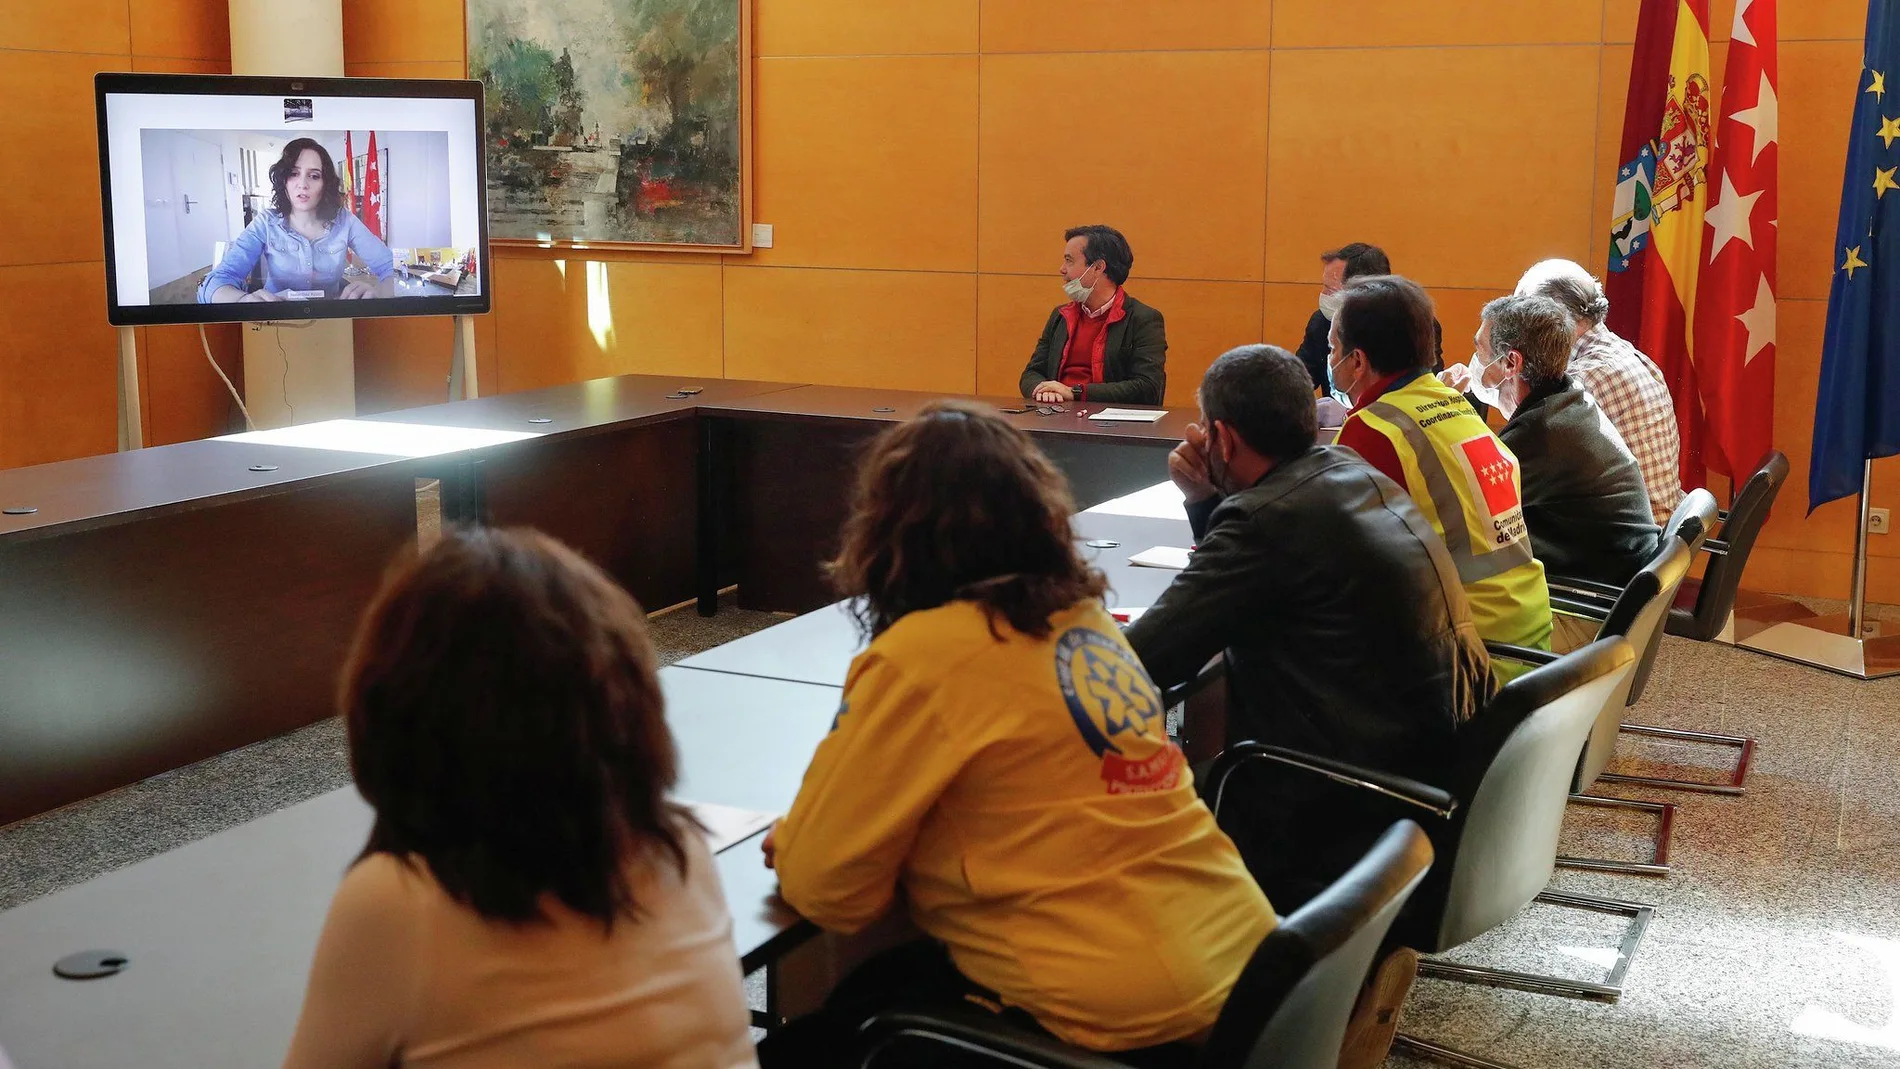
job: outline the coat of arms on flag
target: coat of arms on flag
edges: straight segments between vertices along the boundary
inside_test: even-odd
[[[1632,258],[1648,245],[1650,232],[1656,222],[1694,196],[1697,188],[1707,183],[1706,170],[1712,134],[1711,96],[1706,78],[1692,73],[1678,90],[1672,78],[1659,139],[1644,144],[1636,157],[1620,167],[1614,196],[1610,264],[1611,272],[1626,271]]]

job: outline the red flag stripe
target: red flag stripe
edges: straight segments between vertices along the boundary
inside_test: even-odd
[[[1772,447],[1776,317],[1775,308],[1778,201],[1778,121],[1777,0],[1740,0],[1725,73],[1721,118],[1711,170],[1712,204],[1705,225],[1702,286],[1696,313],[1696,353],[1704,409],[1708,413],[1707,458],[1710,467],[1735,479],[1745,478]]]

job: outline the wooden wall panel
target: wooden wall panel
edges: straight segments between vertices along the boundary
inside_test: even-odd
[[[976,267],[978,164],[977,158],[978,66],[975,56],[764,59],[757,64],[755,218],[775,225],[775,247],[756,250],[747,261],[760,266],[818,266],[969,272]]]
[[[756,53],[761,58],[795,56],[866,56],[969,53],[977,51],[977,0],[753,0]]]
[[[1017,52],[1082,52],[1140,50],[1265,49],[1271,44],[1275,0],[1170,0],[1164,4],[1148,0],[1095,0],[1083,11],[1064,4],[1029,2],[1022,0],[983,0],[981,14],[981,48],[988,53]]]
[[[1266,237],[1269,54],[1263,51],[1072,53],[984,56],[982,70],[980,137],[979,266],[986,273],[1052,272],[1059,263],[1066,227],[1107,222],[1126,233],[1135,255],[1137,277],[1243,281],[1259,280]],[[1100,142],[1083,132],[1092,125],[1077,115],[1077,95],[1093,85],[1118,87],[1112,118],[1104,117]]]

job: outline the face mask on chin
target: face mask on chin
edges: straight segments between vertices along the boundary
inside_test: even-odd
[[[1350,410],[1353,404],[1350,394],[1340,386],[1337,377],[1339,364],[1329,363],[1327,369],[1328,384],[1331,397],[1337,402]]]
[[[1066,297],[1070,300],[1076,302],[1083,302],[1092,292],[1093,284],[1083,282],[1089,273],[1086,268],[1083,274],[1073,279],[1065,281],[1063,288]]]

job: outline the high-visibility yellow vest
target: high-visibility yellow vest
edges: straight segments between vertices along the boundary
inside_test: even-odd
[[[1406,476],[1402,483],[1444,541],[1457,567],[1478,632],[1486,640],[1548,650],[1553,623],[1543,565],[1534,558],[1522,511],[1521,480],[1518,461],[1460,394],[1428,373],[1393,388],[1348,417],[1387,438],[1400,460]]]

